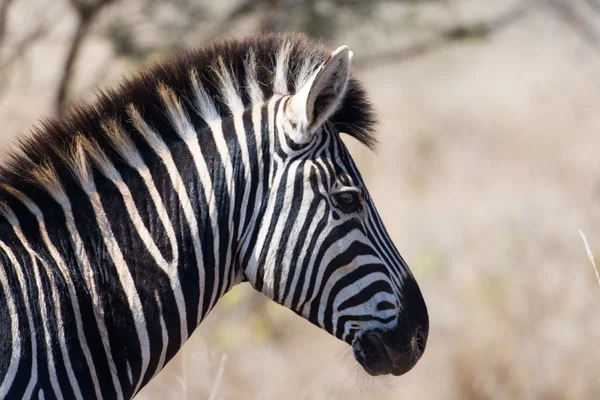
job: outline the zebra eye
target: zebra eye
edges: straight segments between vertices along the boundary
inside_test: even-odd
[[[359,192],[355,191],[348,190],[342,191],[334,194],[334,199],[337,207],[343,211],[348,213],[356,211],[359,205],[360,199]]]

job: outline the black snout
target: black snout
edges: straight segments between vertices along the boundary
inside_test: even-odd
[[[357,335],[352,345],[356,359],[371,376],[389,374],[396,376],[402,375],[414,367],[421,357],[425,349],[429,330],[429,321],[426,307],[416,282],[410,280],[403,285],[403,306],[397,318],[395,326],[390,330],[374,329],[368,329]]]
[[[353,344],[354,355],[358,362],[362,365],[366,372],[373,376],[390,374],[397,376],[404,374],[414,367],[421,357],[424,351],[427,339],[427,334],[420,326],[413,333],[408,340],[399,340],[397,332],[393,330],[385,332],[381,331],[369,331],[360,336]]]

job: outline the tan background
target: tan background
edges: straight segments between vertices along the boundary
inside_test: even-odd
[[[82,46],[68,98],[87,98],[95,85],[105,85],[178,46],[197,46],[216,35],[241,35],[265,27],[265,13],[276,22],[270,27],[312,30],[332,47],[348,43],[356,54],[357,73],[370,92],[381,119],[377,154],[347,140],[389,231],[416,276],[428,305],[431,323],[429,345],[421,362],[404,377],[377,379],[367,376],[354,360],[348,346],[242,285],[225,297],[176,358],[137,398],[144,399],[545,399],[600,399],[600,290],[577,230],[583,229],[596,253],[600,253],[600,40],[600,11],[595,0],[503,1],[498,0],[376,1],[366,10],[351,10],[352,1],[314,1],[317,13],[307,20],[291,1],[278,1],[233,19],[229,13],[241,2],[173,1],[154,2],[150,17],[139,11],[153,1],[118,2],[101,12]],[[13,0],[0,60],[0,149],[5,152],[16,132],[26,133],[31,124],[54,109],[53,100],[77,19],[70,5],[63,0]],[[470,33],[408,58],[407,50],[416,44],[434,43],[458,25]],[[117,50],[118,40],[110,35],[122,23],[135,41],[129,53]],[[18,43],[38,26],[46,28],[15,61],[9,61]],[[485,21],[492,21],[493,35],[480,34]],[[203,11],[181,13],[181,7],[201,7]],[[508,15],[506,25],[495,23],[501,15]]]

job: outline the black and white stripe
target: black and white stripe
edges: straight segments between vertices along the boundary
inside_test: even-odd
[[[348,73],[351,54],[345,46],[331,53],[299,36],[265,36],[224,43],[182,55],[126,82],[117,90],[104,93],[92,103],[74,109],[67,118],[44,123],[0,172],[0,398],[86,399],[90,398],[131,398],[170,360],[224,293],[245,279],[257,289],[353,346],[357,359],[370,374],[404,373],[418,360],[424,348],[428,327],[427,312],[417,284],[386,232],[354,164],[339,135],[344,131],[371,147],[374,142],[370,132],[374,119],[363,89]]]

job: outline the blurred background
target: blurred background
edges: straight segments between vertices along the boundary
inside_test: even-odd
[[[32,123],[51,113],[62,113],[70,102],[91,97],[94,88],[114,84],[119,78],[182,48],[199,46],[220,37],[270,31],[303,31],[333,48],[346,43],[355,53],[354,72],[365,84],[380,115],[378,152],[374,153],[351,140],[346,140],[394,241],[415,274],[429,307],[431,327],[427,351],[415,369],[400,378],[371,379],[356,363],[348,346],[260,295],[245,283],[229,293],[162,373],[138,395],[139,399],[600,399],[600,289],[577,230],[584,230],[595,253],[600,253],[600,0],[9,0],[0,0],[0,152],[5,154],[17,133],[27,133]]]

